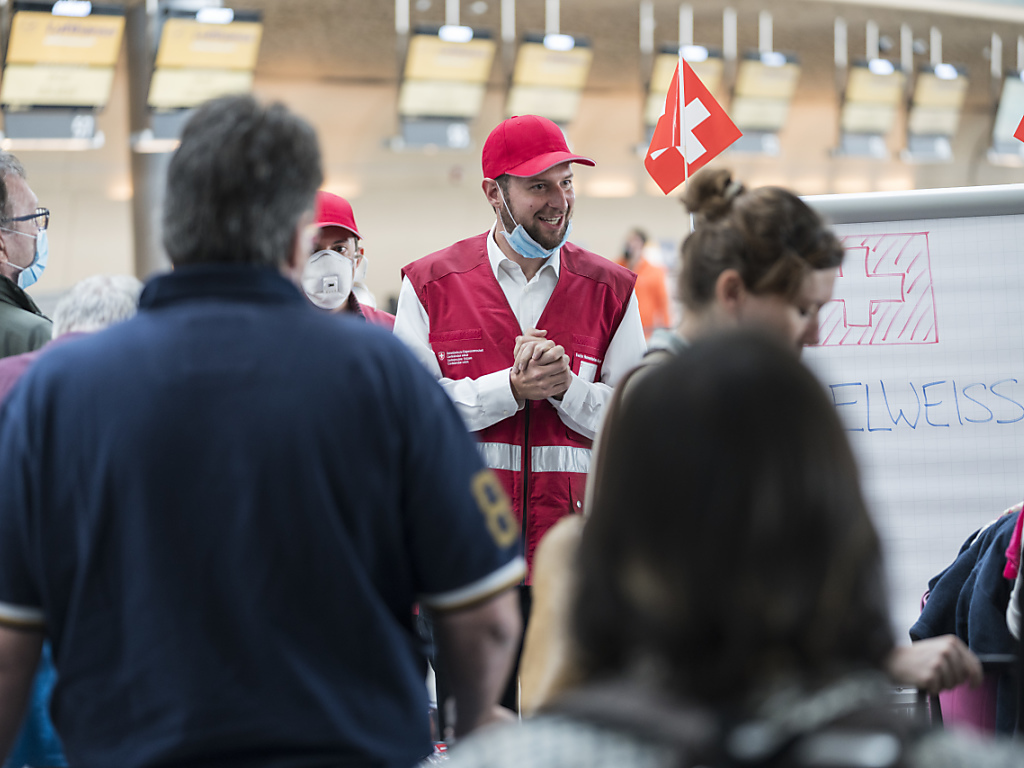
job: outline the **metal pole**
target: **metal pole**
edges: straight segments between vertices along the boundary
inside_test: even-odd
[[[168,268],[169,261],[162,248],[160,219],[170,153],[149,154],[131,151],[133,241],[135,274],[142,279]],[[129,117],[131,134],[136,135],[151,127],[146,100],[155,56],[150,17],[145,3],[126,8],[126,31],[129,77]]]
[[[545,29],[546,34],[556,35],[560,34],[560,0],[546,0]]]
[[[641,54],[648,55],[652,54],[654,50],[654,34],[655,26],[653,6],[652,0],[641,0],[639,8],[640,17],[639,20],[639,44]]]
[[[866,25],[866,57],[868,61],[878,59],[880,55],[879,44],[879,29],[877,23],[869,20]]]
[[[844,19],[837,17],[834,23],[834,59],[836,68],[845,70],[848,65],[848,30],[847,25]]]
[[[728,7],[723,10],[723,56],[725,63],[726,80],[731,81],[735,74],[738,51],[738,31],[737,12],[732,7]]]
[[[845,89],[846,74],[848,66],[848,29],[847,24],[843,18],[837,17],[834,23],[834,59],[836,70],[836,84],[837,90],[841,95]]]
[[[682,4],[679,10],[679,43],[681,47],[694,44],[694,15],[692,6],[688,4]]]
[[[900,31],[900,44],[901,68],[905,75],[906,91],[909,95],[914,74],[913,69],[914,65],[913,34],[909,25],[903,24]]]
[[[773,19],[771,14],[767,11],[761,11],[759,15],[759,53],[771,53],[773,50]]]
[[[400,36],[408,34],[410,29],[410,7],[409,0],[395,0],[395,19],[396,33]]]
[[[500,8],[501,18],[501,27],[500,34],[502,42],[502,60],[508,77],[511,78],[514,66],[515,58],[516,27],[515,12],[515,0],[502,0]]]

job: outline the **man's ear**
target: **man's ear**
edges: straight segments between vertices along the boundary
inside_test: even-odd
[[[735,269],[726,269],[717,278],[715,284],[715,303],[730,316],[737,317],[741,306],[747,295],[747,291],[740,273]]]
[[[492,179],[485,178],[482,183],[482,189],[489,203],[496,214],[499,214],[503,204],[500,190],[496,181]]]

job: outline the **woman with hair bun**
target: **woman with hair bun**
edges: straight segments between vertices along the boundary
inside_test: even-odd
[[[818,311],[830,298],[844,251],[838,239],[815,212],[796,195],[782,188],[768,187],[748,190],[725,169],[705,169],[692,178],[683,202],[696,219],[695,229],[683,243],[679,292],[685,311],[677,335],[690,342],[715,329],[739,326],[765,329],[791,346],[798,354],[803,346],[818,343]],[[678,346],[678,342],[660,335],[654,347]]]

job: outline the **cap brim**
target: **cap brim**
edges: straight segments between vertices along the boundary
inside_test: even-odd
[[[520,177],[530,177],[542,173],[556,165],[567,162],[574,162],[593,167],[597,164],[590,158],[562,151],[557,151],[537,156],[505,172],[509,175]]]
[[[345,230],[349,232],[358,239],[362,239],[360,233],[349,226],[338,222],[325,221],[323,222],[316,222],[315,225],[318,229],[334,226]]]

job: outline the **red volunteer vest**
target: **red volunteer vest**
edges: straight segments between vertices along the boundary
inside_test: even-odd
[[[512,366],[515,339],[522,331],[490,267],[484,234],[457,243],[406,266],[401,273],[409,279],[429,318],[429,341],[445,378],[475,378]],[[531,570],[534,550],[546,531],[562,516],[581,512],[592,441],[567,427],[547,400],[530,402],[506,419],[476,433],[483,458],[501,480],[521,524],[524,555]],[[626,311],[636,278],[632,273],[599,256],[568,243],[561,248],[559,280],[537,326],[548,331],[547,338],[564,347],[574,373],[590,381],[600,381],[605,352]]]
[[[371,324],[383,327],[390,331],[394,329],[395,316],[385,311],[374,308],[368,305],[360,305],[360,308],[367,322]]]

